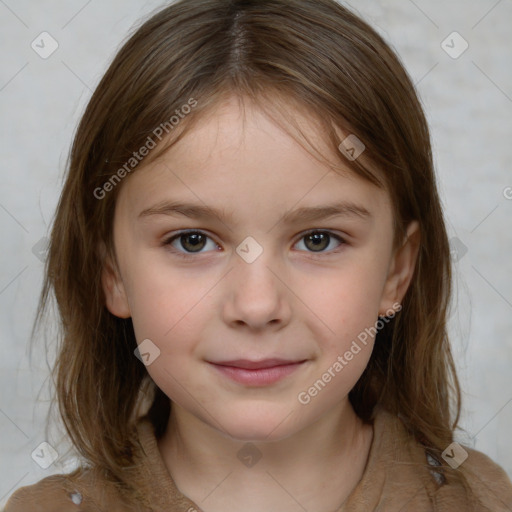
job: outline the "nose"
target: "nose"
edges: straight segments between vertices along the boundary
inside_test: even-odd
[[[231,326],[243,326],[252,331],[258,331],[271,327],[277,330],[282,328],[289,323],[291,315],[290,291],[285,282],[285,272],[277,265],[275,261],[271,261],[270,254],[264,251],[256,260],[249,263],[242,258],[235,254],[233,268],[226,277],[227,281],[227,295],[224,304],[224,321]]]

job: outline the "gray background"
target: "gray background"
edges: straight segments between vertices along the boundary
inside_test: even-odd
[[[462,425],[466,430],[457,439],[486,453],[512,475],[512,446],[509,438],[512,427],[512,340],[510,333],[512,310],[512,276],[510,258],[512,250],[512,148],[511,137],[512,101],[512,0],[482,0],[474,1],[416,0],[352,1],[347,3],[360,12],[397,50],[419,90],[431,127],[440,188],[454,250],[457,311],[452,315],[450,327],[464,394]],[[14,488],[72,468],[73,460],[65,462],[65,448],[58,444],[58,432],[46,433],[44,424],[48,406],[49,363],[53,356],[39,343],[30,362],[27,344],[41,284],[45,240],[59,194],[67,153],[77,122],[93,90],[121,42],[137,19],[163,4],[159,1],[0,0],[1,64],[0,68],[1,148],[0,230],[3,243],[0,270],[0,507]],[[58,448],[59,458],[47,469],[39,468],[30,455],[44,440]],[[58,42],[58,49],[44,60],[30,46],[44,30]],[[455,59],[465,43],[456,35],[446,38],[456,30],[470,47]]]

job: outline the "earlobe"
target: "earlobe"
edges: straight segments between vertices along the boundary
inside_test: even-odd
[[[116,267],[112,262],[110,256],[105,255],[103,259],[103,265],[101,278],[102,286],[105,295],[106,307],[112,314],[120,318],[129,318],[131,315],[124,285],[122,280]]]
[[[419,250],[420,242],[420,230],[418,221],[412,221],[408,226],[404,242],[394,253],[387,279],[385,285],[379,310],[379,315],[385,316],[387,311],[393,308],[393,304],[400,303],[405,295],[413,277]]]

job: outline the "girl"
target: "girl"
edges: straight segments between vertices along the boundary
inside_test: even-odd
[[[71,474],[52,476],[18,491],[10,498],[5,511],[270,511],[512,511],[512,484],[503,470],[483,454],[453,442],[460,411],[460,391],[446,332],[451,279],[449,247],[434,176],[428,128],[413,86],[395,54],[372,28],[333,0],[180,0],[157,13],[136,31],[119,52],[92,97],[74,139],[67,178],[56,212],[37,322],[41,319],[54,292],[62,321],[62,341],[56,367],[57,398],[64,425],[84,464]]]

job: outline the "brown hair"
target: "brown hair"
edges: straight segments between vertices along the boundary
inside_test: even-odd
[[[149,163],[188,132],[206,112],[230,94],[253,101],[277,122],[291,128],[295,122],[284,102],[304,110],[319,125],[343,165],[386,189],[392,198],[395,222],[395,246],[403,240],[407,224],[414,219],[420,223],[421,241],[416,269],[399,314],[379,332],[369,364],[348,397],[360,418],[370,422],[376,403],[403,417],[413,435],[442,463],[449,481],[457,481],[463,472],[450,471],[439,454],[452,442],[460,411],[460,391],[446,331],[451,282],[450,251],[435,180],[428,127],[413,85],[395,53],[370,26],[334,0],[179,0],[145,21],[122,46],[93,94],[78,127],[68,161],[67,176],[55,216],[36,324],[41,320],[53,290],[62,320],[61,340],[55,370],[57,398],[62,419],[72,441],[84,459],[109,474],[112,479],[133,488],[124,469],[131,464],[135,445],[134,426],[145,400],[153,403],[149,411],[158,435],[164,430],[171,404],[155,386],[143,366],[133,355],[136,343],[131,320],[114,317],[106,308],[101,283],[104,248],[115,260],[112,227],[116,198],[122,183],[111,179],[127,174],[119,171],[162,125],[169,135],[144,160]],[[362,157],[350,162],[338,149],[341,140],[335,127],[356,135],[367,147]],[[171,127],[169,120],[195,101],[195,107]]]

